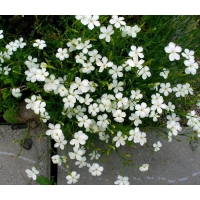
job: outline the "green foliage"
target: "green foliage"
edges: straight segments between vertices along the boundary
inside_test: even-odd
[[[16,116],[16,110],[12,108],[8,108],[8,110],[7,108],[3,115],[7,122],[11,123],[12,124],[17,123],[18,122]]]
[[[41,175],[42,176],[38,176],[36,180],[36,182],[40,184],[41,185],[55,185],[55,183],[51,180],[50,180],[45,177]]]

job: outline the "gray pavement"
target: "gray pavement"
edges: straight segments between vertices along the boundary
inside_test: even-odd
[[[40,142],[39,139],[40,134],[44,131],[41,126],[34,129],[30,130],[30,135],[34,137],[32,137],[33,144],[31,149],[27,150],[21,147],[19,142],[13,142],[17,140],[22,140],[25,136],[25,130],[27,129],[22,129],[12,130],[10,125],[1,125],[0,128],[0,185],[35,185],[38,183],[27,177],[25,170],[30,169],[37,164],[38,160],[42,158],[49,149],[49,143],[47,138],[43,138]],[[37,175],[43,175],[49,178],[50,176],[50,160],[48,155],[43,161],[39,164],[38,169],[40,173]]]
[[[79,168],[74,164],[74,160],[70,160],[70,171],[77,171],[81,176],[76,185],[113,185],[118,175],[124,174],[124,175],[129,177],[129,181],[131,185],[200,185],[200,147],[197,148],[196,151],[192,151],[188,144],[186,137],[177,137],[183,141],[178,143],[175,139],[171,143],[163,139],[156,139],[156,135],[155,131],[149,130],[147,133],[147,139],[150,145],[156,141],[160,140],[163,146],[160,151],[156,152],[154,156],[148,148],[137,146],[137,148],[132,148],[126,147],[120,148],[120,151],[130,154],[130,159],[133,160],[136,167],[123,167],[119,158],[114,151],[109,157],[104,156],[96,162],[103,166],[104,170],[102,176],[98,177],[95,177],[90,174],[87,167]],[[30,168],[36,164],[38,160],[42,158],[49,148],[49,142],[47,138],[43,138],[40,142],[39,137],[40,133],[44,133],[46,131],[41,127],[39,127],[30,131],[30,135],[35,136],[33,139],[33,147],[29,150],[23,149],[18,142],[13,144],[13,140],[19,140],[24,137],[24,133],[22,133],[25,129],[16,130],[12,131],[11,126],[6,126],[2,125],[0,128],[0,185],[19,185],[38,184],[26,176],[25,170]],[[47,156],[40,164],[38,167],[40,174],[49,178],[50,176],[50,156]],[[67,181],[65,177],[68,175],[67,170],[63,164],[60,168],[58,165],[58,185],[67,185]],[[140,172],[137,167],[145,163],[150,164],[148,172]],[[88,162],[93,163],[88,157]],[[18,158],[14,157],[20,153]]]
[[[178,137],[183,141],[181,142],[174,140],[171,143],[163,139],[159,139],[163,146],[161,150],[152,155],[148,148],[140,147],[136,148],[129,148],[125,147],[121,148],[121,152],[126,152],[130,154],[130,158],[135,162],[135,166],[139,166],[145,163],[149,163],[149,170],[145,172],[141,172],[137,167],[123,167],[119,158],[114,151],[110,157],[104,157],[101,159],[107,162],[97,161],[100,165],[104,167],[103,174],[99,177],[95,177],[90,174],[87,167],[83,168],[79,168],[75,165],[70,165],[70,171],[76,170],[81,176],[77,184],[82,185],[113,185],[118,175],[124,174],[124,176],[129,176],[129,181],[131,185],[196,185],[200,184],[200,147],[195,150],[197,151],[192,151],[189,146],[186,137],[180,136]],[[59,167],[58,178],[58,184],[63,185],[67,184],[65,177],[67,174],[67,169],[63,166]],[[153,144],[157,140],[155,131],[148,131],[147,138],[149,144]]]

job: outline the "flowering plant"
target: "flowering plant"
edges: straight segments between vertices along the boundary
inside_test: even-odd
[[[64,162],[69,173],[66,177],[68,184],[76,183],[81,175],[71,169],[67,163],[71,158],[79,168],[87,167],[92,176],[99,176],[103,173],[104,167],[99,165],[98,161],[104,154],[109,155],[111,151],[119,152],[120,146],[129,145],[147,146],[154,152],[159,151],[162,146],[161,141],[156,141],[153,145],[149,146],[143,127],[149,126],[164,127],[168,130],[163,133],[170,142],[182,130],[181,119],[186,118],[186,124],[194,130],[191,137],[200,137],[200,118],[191,107],[199,100],[199,91],[197,86],[198,74],[198,65],[197,61],[200,51],[194,51],[188,43],[182,41],[177,37],[171,38],[168,33],[162,38],[154,39],[162,33],[149,23],[149,27],[143,23],[128,25],[124,19],[129,17],[86,15],[78,15],[74,16],[61,17],[64,28],[62,33],[55,29],[58,33],[47,32],[43,37],[27,41],[22,38],[6,43],[6,33],[0,29],[0,71],[2,103],[0,111],[5,112],[13,105],[17,106],[17,102],[23,99],[26,103],[26,108],[31,110],[40,117],[41,123],[45,123],[47,127],[44,137],[50,137],[54,142],[54,147],[59,150],[51,157],[53,163],[60,165]],[[129,184],[128,177],[119,175],[114,184]],[[26,170],[28,177],[35,179],[38,173],[35,167],[31,170]],[[148,163],[140,163],[138,169],[143,172],[149,169]],[[66,145],[71,146],[72,152],[66,152]],[[172,19],[170,27],[176,27]],[[94,147],[97,140],[100,148]],[[162,27],[166,29],[168,24]]]

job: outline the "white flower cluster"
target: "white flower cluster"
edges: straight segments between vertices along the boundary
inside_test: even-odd
[[[187,114],[186,118],[188,119],[187,125],[192,128],[193,128],[194,131],[197,131],[198,137],[200,137],[200,118],[193,109],[191,112]]]
[[[28,56],[28,60],[25,61],[25,64],[28,68],[29,69],[25,71],[26,76],[26,80],[29,81],[33,82],[40,81],[44,82],[46,79],[46,77],[50,74],[46,71],[46,67],[44,67],[44,65],[40,64],[42,65],[37,64],[37,58],[32,58],[32,56]]]
[[[178,132],[182,130],[182,128],[179,122],[178,122],[180,119],[181,118],[174,113],[170,114],[172,115],[168,115],[166,116],[167,120],[167,128],[169,129],[168,136],[169,142],[173,141],[172,140],[172,135],[176,136],[178,133]]]
[[[199,67],[197,62],[195,62],[194,53],[194,51],[190,51],[189,49],[185,49],[181,54],[186,60],[185,59],[184,63],[187,68],[186,67],[185,72],[186,74],[190,74],[195,75],[198,68]],[[183,50],[182,49],[180,46],[176,46],[176,44],[172,42],[171,41],[167,47],[165,47],[165,52],[168,53],[169,53],[169,60],[172,61],[176,60],[180,60],[180,55],[177,53],[179,53]]]
[[[9,75],[9,73],[11,70],[12,69],[8,66],[2,66],[2,63],[3,65],[5,59],[9,60],[10,58],[11,60],[11,55],[13,55],[13,52],[17,51],[18,48],[25,48],[23,47],[27,45],[25,44],[27,43],[23,42],[23,38],[22,37],[17,40],[11,42],[7,44],[5,48],[6,50],[4,52],[0,51],[0,74]],[[3,33],[3,30],[0,30],[0,39],[2,39],[4,37],[2,33]]]
[[[47,111],[46,113],[46,104],[43,100],[42,102],[42,98],[40,96],[32,95],[30,99],[26,98],[25,100],[26,104],[27,102],[26,109],[30,109],[34,111],[35,114],[39,114],[41,118],[41,119],[45,124],[50,118],[50,117],[48,113]]]
[[[146,133],[141,131],[139,127],[145,118],[149,118],[156,122],[162,116],[166,116],[169,142],[172,140],[172,135],[175,137],[182,128],[179,122],[180,118],[175,114],[175,107],[171,102],[165,103],[165,100],[173,91],[176,97],[184,97],[187,95],[193,95],[193,90],[189,83],[172,85],[171,83],[166,81],[149,84],[149,88],[156,91],[148,99],[145,92],[137,87],[131,89],[129,95],[125,87],[128,83],[123,82],[123,78],[129,73],[142,81],[147,79],[152,76],[149,66],[145,66],[144,54],[142,46],[131,45],[128,54],[128,58],[119,65],[111,61],[111,58],[101,55],[97,49],[93,48],[91,43],[92,39],[72,38],[66,44],[67,48],[58,48],[55,57],[60,60],[59,63],[66,62],[66,59],[73,57],[77,68],[80,73],[80,77],[76,74],[69,82],[67,75],[60,77],[47,71],[48,65],[45,63],[38,64],[37,58],[33,58],[30,54],[25,62],[26,67],[28,68],[25,72],[26,80],[32,82],[40,82],[43,86],[43,90],[50,95],[60,95],[63,109],[61,114],[72,120],[72,123],[76,124],[75,130],[72,134],[73,138],[69,141],[65,140],[65,133],[62,132],[60,123],[55,124],[49,123],[46,135],[50,136],[55,142],[55,147],[63,150],[68,142],[73,150],[65,156],[56,155],[52,156],[52,162],[60,166],[67,161],[68,157],[73,160],[81,168],[86,166],[93,176],[100,176],[104,168],[95,162],[90,165],[87,161],[85,147],[89,139],[89,135],[96,134],[102,142],[115,144],[113,148],[123,146],[128,142],[132,142],[144,146],[147,142]],[[116,15],[112,16],[107,27],[100,27],[99,15],[77,15],[76,19],[80,21],[83,25],[87,25],[90,30],[99,27],[100,31],[99,39],[103,39],[107,42],[112,41],[111,37],[116,27],[121,33],[122,37],[130,36],[134,38],[141,29],[137,25],[133,27],[127,26],[123,18]],[[40,115],[42,121],[45,123],[51,118],[46,110],[46,102],[39,96],[33,95],[29,98],[25,99],[27,109],[32,109],[34,113]],[[196,74],[198,66],[194,59],[194,52],[186,49],[182,56],[187,59],[183,63],[188,67],[184,70],[186,74]],[[171,42],[165,49],[169,56],[169,61],[179,60],[182,48]],[[199,129],[199,120],[193,111],[188,116],[188,125],[198,132]],[[119,123],[128,122],[136,127],[128,131],[118,130],[113,131],[114,124]],[[81,176],[75,171],[71,171],[66,177],[68,184],[76,183]],[[129,184],[128,177],[119,175],[115,184],[125,185]],[[46,45],[45,41],[41,40],[36,40],[33,46],[42,50]],[[91,160],[97,160],[101,157],[101,153],[96,150],[89,154]],[[167,79],[170,72],[169,69],[163,68],[159,75]],[[100,76],[110,77],[106,80],[97,80],[93,77],[93,73],[99,73]],[[20,97],[21,93],[19,88],[13,88],[12,93],[16,98]],[[161,142],[159,141],[153,144],[155,152],[159,151],[162,146]],[[148,171],[149,164],[144,164],[138,168],[141,171]],[[8,52],[16,51],[14,43],[7,47]],[[96,93],[97,87],[101,84],[103,88],[108,88],[100,93]],[[11,69],[7,67],[4,71],[4,75],[8,74]],[[0,51],[0,56],[1,64],[5,56]],[[2,33],[0,31],[0,38]]]
[[[101,34],[99,35],[99,39],[105,39],[106,42],[110,42],[111,40],[110,36],[113,34],[114,34],[113,26],[118,29],[119,27],[122,33],[121,34],[122,37],[130,36],[134,38],[138,35],[136,34],[142,29],[137,26],[138,25],[133,26],[135,27],[127,26],[125,20],[124,22],[124,17],[118,17],[118,15],[113,15],[109,22],[111,24],[106,27],[104,26],[100,27]],[[90,30],[94,29],[95,26],[100,26],[99,17],[98,15],[76,15],[76,19],[82,21],[80,22],[84,25],[87,25]]]
[[[54,139],[55,143],[54,147],[58,148],[56,147],[58,147],[63,150],[64,149],[64,145],[68,144],[67,143],[67,141],[66,141],[62,131],[61,129],[61,125],[59,124],[54,125],[50,123],[48,124],[49,130],[46,131],[46,135],[51,136],[52,139]]]

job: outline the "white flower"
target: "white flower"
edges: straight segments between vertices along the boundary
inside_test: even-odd
[[[1,39],[5,36],[1,33],[3,33],[3,30],[0,30],[0,39]]]
[[[143,96],[141,93],[141,90],[131,90],[131,94],[130,98],[134,100],[138,100],[144,97]]]
[[[75,133],[74,136],[74,140],[73,138],[70,142],[71,145],[75,145],[75,147],[79,148],[79,145],[84,145],[85,144],[87,139],[88,139],[88,136],[84,133],[81,131],[79,131]]]
[[[8,50],[9,51],[5,51],[3,54],[3,57],[6,59],[10,59],[10,56],[14,53],[12,51]]]
[[[14,42],[10,42],[10,43],[6,45],[6,47],[8,50],[9,51],[16,51],[17,49],[17,44]]]
[[[171,121],[175,121],[176,122],[180,120],[180,117],[178,116],[174,113],[171,114],[173,115],[168,115],[166,116],[167,120],[171,122]]]
[[[184,52],[181,53],[182,56],[189,60],[189,59],[193,59],[194,61],[194,51],[190,51],[189,49],[185,49]]]
[[[98,67],[99,66],[100,66],[99,71],[100,72],[104,72],[102,71],[108,67],[112,67],[113,66],[113,62],[108,62],[108,58],[107,57],[103,57],[101,62],[99,59],[96,63]]]
[[[168,46],[164,48],[165,52],[168,53],[169,53],[169,60],[172,61],[176,60],[180,60],[180,55],[177,53],[179,53],[183,50],[182,49],[180,46],[176,46],[176,44],[172,42],[170,42]]]
[[[163,113],[162,112],[162,109],[167,109],[167,105],[163,103],[164,101],[163,97],[161,96],[159,95],[161,94],[156,93],[156,95],[152,95],[151,98],[152,96],[152,101],[151,101],[153,105],[151,106],[151,110],[156,111],[156,109],[159,114]]]
[[[182,84],[177,84],[177,86],[171,89],[175,92],[177,93],[175,93],[176,97],[180,97],[180,96],[184,97],[185,95],[185,89],[184,89]]]
[[[35,67],[32,67],[25,71],[26,77],[27,75],[26,79],[27,81],[36,82],[37,79],[36,75],[37,77],[37,70],[38,68],[34,66]]]
[[[18,49],[20,46],[21,49],[25,48],[23,47],[26,46],[26,43],[22,41],[24,40],[21,36],[21,38],[18,39],[20,40],[15,40],[15,43],[17,46]]]
[[[88,49],[92,47],[92,45],[88,43],[90,43],[90,40],[88,40],[83,43],[82,42],[78,44],[77,43],[76,49],[81,50],[82,50],[83,53],[86,54],[88,53]]]
[[[62,130],[60,129],[61,125],[59,124],[54,125],[50,123],[49,122],[48,126],[50,129],[46,131],[46,135],[50,136],[48,135],[51,135],[52,139],[54,134],[55,137],[56,135],[58,136],[54,139],[59,139],[62,135]]]
[[[118,17],[118,15],[113,15],[109,22],[111,23],[109,24],[115,24],[113,25],[117,28],[120,28],[122,26],[120,25],[125,25],[127,24],[123,21],[124,19],[124,17]]]
[[[140,132],[139,134],[138,132],[138,137],[136,141],[139,143],[140,143],[141,147],[142,146],[147,142],[146,136],[146,133],[144,132]]]
[[[4,56],[2,52],[0,52],[0,59],[1,63],[4,63]],[[1,65],[0,64],[0,66],[1,66]],[[1,67],[1,69],[2,69],[2,68]]]
[[[137,104],[135,107],[135,108],[137,111],[135,113],[136,115],[142,118],[147,117],[150,111],[150,109],[151,108],[147,107],[147,104],[143,102],[142,101],[141,105]]]
[[[57,88],[58,94],[62,97],[67,96],[68,95],[68,91],[64,85],[60,84],[59,86],[58,84],[58,90]]]
[[[66,48],[62,49],[63,48],[59,48],[57,51],[56,56],[58,58],[62,61],[66,58],[70,57],[69,56],[69,55]]]
[[[114,33],[113,26],[112,25],[108,25],[107,29],[105,26],[100,28],[101,34],[99,36],[100,39],[102,39],[107,38],[105,40],[107,41],[105,42],[110,42],[110,36]]]
[[[129,118],[129,120],[134,121],[134,125],[137,126],[140,124],[142,124],[142,121],[140,120],[140,116],[139,116],[135,114],[133,112]]]
[[[54,164],[58,164],[60,167],[62,163],[62,160],[60,156],[59,155],[55,155],[51,157],[52,161]]]
[[[117,132],[117,136],[114,137],[113,140],[114,141],[117,143],[115,144],[117,148],[121,145],[124,146],[125,145],[125,141],[127,138],[127,136],[126,135],[122,135],[122,133],[123,132],[119,131]]]
[[[99,132],[99,139],[103,141],[107,141],[105,142],[108,143],[109,135],[107,134],[104,133],[106,132]]]
[[[88,15],[77,15],[74,17],[78,20],[80,20],[82,24],[87,25],[87,21]]]
[[[192,96],[193,94],[193,89],[191,88],[189,83],[187,83],[183,85],[183,88],[185,92],[185,95],[188,95],[190,93]]]
[[[146,78],[151,76],[151,74],[149,70],[149,67],[146,66],[142,68],[137,71],[138,75],[141,76],[142,74],[142,79],[144,79],[145,81]]]
[[[46,68],[41,68],[43,69],[36,69],[36,79],[39,81],[45,81],[46,78],[49,74],[50,73],[46,71]]]
[[[73,151],[75,152],[69,152],[68,154],[71,160],[72,159],[81,160],[82,155],[84,154],[84,150],[81,149],[76,147],[73,147]]]
[[[179,133],[177,132],[182,130],[182,127],[181,127],[179,122],[173,121],[167,121],[167,127],[170,131],[172,134],[176,136],[176,135]]]
[[[118,175],[117,179],[119,179],[115,181],[114,184],[119,185],[129,185],[130,184],[128,180],[130,179],[126,176],[124,176]]]
[[[148,170],[149,166],[149,164],[143,164],[143,165],[139,167],[139,170],[143,172]]]
[[[75,83],[71,84],[70,87],[70,88],[74,90],[77,89],[77,94],[82,94],[88,92],[89,88],[88,87],[89,81],[85,79],[82,81],[80,81],[82,80],[78,77],[75,78]]]
[[[170,71],[165,68],[163,68],[163,72],[162,73],[161,71],[159,75],[163,77],[165,79],[167,79],[168,75]]]
[[[86,113],[86,108],[84,107],[82,107],[79,105],[74,108],[74,113],[80,115],[78,116],[83,116],[84,114],[85,111]]]
[[[36,65],[37,61],[37,58],[32,58],[32,56],[28,56],[28,60],[25,61],[26,66],[29,68],[36,67],[37,69],[37,63]]]
[[[84,25],[88,25],[88,27],[90,30],[94,29],[94,26],[100,26],[100,22],[98,21],[99,17],[99,15],[92,15],[94,16],[90,15],[87,15],[86,18],[85,18],[82,20],[84,24]]]
[[[134,27],[128,26],[124,25],[126,26],[121,27],[122,34],[121,35],[122,37],[126,37],[128,35],[133,37],[134,39],[137,35],[137,34],[141,29],[141,28],[137,26],[139,25],[132,26]]]
[[[84,161],[86,161],[86,157],[82,157],[74,163],[76,164],[74,165],[79,165],[79,168],[81,168],[87,165],[87,162]]]
[[[34,104],[37,99],[36,95],[33,95],[32,94],[31,99],[26,98],[25,100],[26,104],[27,102],[26,109],[32,109],[33,110],[34,108]]]
[[[138,47],[138,49],[136,46],[132,45],[131,48],[132,51],[129,52],[129,56],[135,58],[133,57],[137,57],[144,58],[144,54],[142,53],[143,49],[142,47]]]
[[[100,127],[107,128],[107,127],[109,123],[109,121],[107,119],[108,115],[106,114],[102,114],[104,115],[98,115],[97,120],[98,118],[97,125]]]
[[[117,77],[123,77],[123,72],[122,74],[123,69],[122,66],[118,66],[114,65],[113,64],[112,69],[109,70],[109,74],[111,74],[113,79],[117,79]]]
[[[128,98],[127,97],[123,97],[123,94],[121,93],[117,93],[115,96],[118,102],[117,101],[118,108],[122,107],[124,105],[125,107],[128,103]]]
[[[27,45],[25,44],[27,43],[23,42],[23,38],[21,37],[19,40],[15,40],[15,45],[16,43],[18,49],[18,47],[23,48],[25,48],[23,47]]]
[[[35,169],[37,168],[33,167],[32,166],[32,170],[26,169],[25,172],[26,172],[28,177],[34,179],[32,180],[36,180],[37,176],[38,173],[39,175],[39,171]]]
[[[80,99],[78,99],[81,104],[83,103],[87,105],[91,105],[90,104],[93,100],[94,99],[90,98],[90,94],[86,94],[85,97],[86,98],[80,97],[78,98]]]
[[[143,59],[139,60],[139,57],[137,55],[133,55],[135,56],[131,59],[128,59],[126,62],[129,66],[126,67],[126,71],[130,71],[132,69],[130,68],[137,67],[138,69],[142,69],[143,67],[143,65],[141,65],[145,62],[144,61]]]
[[[46,103],[41,101],[42,100],[38,100],[34,102],[33,111],[34,109],[35,114],[37,114],[45,112]]]
[[[73,170],[71,174],[66,176],[67,181],[68,179],[67,183],[69,184],[76,183],[80,177],[80,174],[76,174],[78,173],[74,171]]]
[[[176,105],[174,105],[170,102],[168,102],[168,104],[166,108],[167,112],[168,111],[174,112],[175,106]]]
[[[62,149],[64,149],[64,145],[68,144],[67,143],[66,139],[65,141],[64,138],[65,140],[64,135],[61,135],[59,139],[55,139],[56,144],[55,142],[54,147],[57,147],[55,148],[60,147],[60,149],[64,150]]]
[[[66,96],[68,97],[63,98],[64,106],[65,109],[69,108],[73,108],[76,102],[76,98],[74,96],[70,95]]]
[[[92,116],[96,116],[99,111],[99,108],[97,103],[96,103],[89,105],[88,110],[88,111]]]
[[[114,92],[117,93],[120,91],[123,91],[123,87],[121,86],[123,86],[123,82],[121,81],[118,82],[116,79],[113,79],[113,81],[110,85],[111,89],[115,88],[114,89]]]
[[[100,154],[97,153],[97,151],[94,151],[88,155],[91,157],[90,160],[94,160],[92,159],[98,160],[100,158]]]
[[[46,112],[42,112],[44,113],[40,113],[40,118],[45,124],[50,118],[50,117],[48,113]]]
[[[77,63],[83,64],[87,58],[86,59],[85,53],[84,55],[81,51],[79,54],[75,56],[76,62]]]
[[[126,115],[126,113],[121,111],[122,110],[117,110],[113,112],[113,116],[115,121],[121,123],[123,122]]]
[[[158,115],[159,114],[154,111],[156,110],[152,110],[149,116],[149,117],[154,119],[152,120],[156,122],[157,120],[157,118],[161,117]]]
[[[130,130],[129,133],[130,136],[128,138],[129,141],[133,140],[135,142],[133,143],[138,143],[139,142],[139,138],[141,133],[140,129],[137,127],[133,130]]]
[[[90,165],[89,172],[94,176],[99,176],[103,173],[101,172],[105,169],[101,166],[98,165],[100,164],[94,163],[93,163],[91,167]]]
[[[198,68],[198,64],[194,61],[196,60],[190,59],[189,60],[185,60],[184,62],[185,66],[187,66],[187,69],[186,67],[185,71],[186,74],[190,74],[195,75]]]
[[[168,96],[170,92],[171,93],[172,92],[172,88],[170,87],[170,83],[161,83],[160,86],[161,87],[159,91],[159,92],[165,94],[163,95]]]
[[[162,147],[162,145],[160,141],[158,141],[158,142],[153,144],[154,150],[156,152],[160,150],[160,147]]]
[[[72,40],[67,43],[67,45],[69,48],[69,52],[75,51],[76,50],[76,46],[81,42],[81,38],[76,38],[78,39],[74,38]]]
[[[106,109],[107,112],[111,112],[112,108],[111,110],[111,100],[107,99],[102,97],[101,102],[100,100],[99,108],[101,112],[104,112]]]
[[[44,47],[46,47],[46,44],[44,40],[41,40],[37,39],[36,39],[34,44],[33,42],[33,47],[37,47],[42,50],[43,50]]]
[[[11,70],[12,69],[7,66],[3,68],[4,72],[4,75],[8,75]]]
[[[86,62],[88,63],[83,63],[83,68],[81,68],[82,72],[85,73],[89,74],[90,73],[95,70],[95,68],[92,64],[91,62]]]
[[[52,91],[57,89],[59,84],[59,80],[57,79],[56,78],[54,74],[51,74],[50,77],[45,79],[44,90],[47,92]]]
[[[22,95],[21,91],[20,93],[20,88],[13,88],[12,91],[12,95],[17,98],[21,97]]]
[[[92,81],[91,80],[88,84],[88,88],[90,92],[95,92],[98,85],[99,84],[97,84]]]
[[[93,50],[88,52],[89,57],[90,56],[89,60],[91,61],[89,62],[95,62],[96,60],[96,62],[100,60],[102,57],[99,53],[98,55],[98,51],[95,49]]]
[[[83,127],[84,126],[86,128],[88,128],[91,123],[91,120],[87,118],[89,117],[86,115],[82,116],[77,116],[78,124],[79,127]]]

